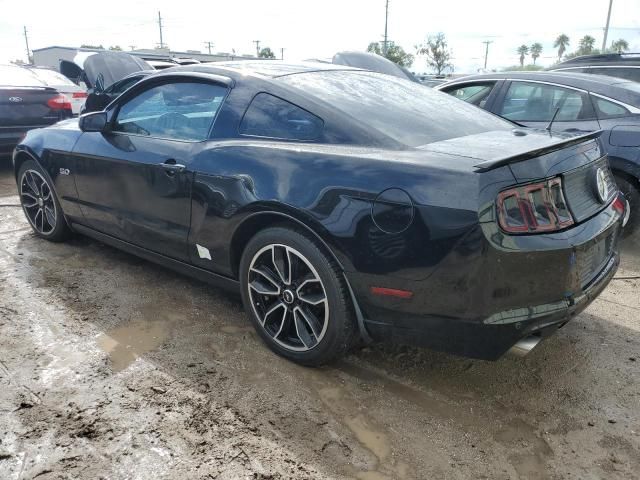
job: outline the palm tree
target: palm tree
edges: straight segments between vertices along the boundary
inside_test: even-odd
[[[519,54],[520,66],[523,67],[524,65],[524,60],[526,56],[529,52],[529,48],[525,45],[520,45],[522,46],[518,47],[517,52]]]
[[[534,66],[536,63],[537,58],[539,58],[543,48],[541,44],[537,42],[531,45],[529,50],[531,54],[533,61]]]
[[[587,55],[592,54],[595,43],[595,38],[589,35],[585,35],[585,36],[581,38],[579,42],[578,55]]]
[[[628,50],[629,50],[629,45],[627,41],[623,39],[619,39],[619,40],[612,42],[611,49],[617,53],[621,54],[622,53]]]
[[[566,50],[569,45],[570,41],[569,37],[565,34],[560,34],[556,39],[554,43],[554,48],[558,48],[558,61],[560,61]]]

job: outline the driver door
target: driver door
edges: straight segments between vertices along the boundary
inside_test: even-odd
[[[76,182],[83,215],[88,226],[101,232],[161,254],[181,260],[188,260],[187,239],[190,226],[190,208],[193,173],[189,168],[194,153],[207,138],[215,116],[227,91],[225,86],[207,82],[175,80],[153,83],[130,95],[117,105],[108,132],[83,132],[73,151],[76,161]]]

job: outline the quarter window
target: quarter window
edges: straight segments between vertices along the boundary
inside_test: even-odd
[[[598,118],[602,119],[619,117],[628,115],[629,111],[621,105],[615,103],[598,97],[592,96],[595,104]]]
[[[489,95],[493,89],[494,83],[487,83],[483,84],[479,84],[467,85],[452,89],[453,90],[447,90],[446,93],[472,104],[483,108]]]
[[[551,85],[537,83],[519,82],[513,81],[510,86],[505,97],[500,115],[513,121],[548,122],[552,119],[557,109],[560,109],[554,121],[573,121],[591,119],[593,115],[587,96],[579,91]]]
[[[163,84],[150,88],[122,105],[119,110],[113,130],[121,132],[169,139],[191,141],[200,141],[205,140],[218,110],[227,91],[225,87],[205,83],[185,82]]]
[[[240,134],[245,135],[283,139],[306,141],[315,140],[321,135],[324,124],[322,119],[311,113],[291,103],[266,93],[259,93],[253,99],[244,116],[240,125]]]

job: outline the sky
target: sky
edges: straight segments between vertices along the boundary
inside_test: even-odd
[[[268,46],[280,57],[280,49],[284,48],[284,59],[292,61],[313,58],[329,58],[340,50],[365,50],[370,41],[382,41],[384,30],[385,0],[235,0],[231,1],[153,0],[112,0],[101,2],[22,0],[0,0],[0,64],[16,59],[27,60],[23,26],[27,28],[30,48],[35,49],[53,45],[74,46],[85,44],[120,45],[123,49],[155,47],[159,41],[157,17],[159,9],[162,13],[164,42],[174,50],[208,50],[204,42],[213,42],[213,52],[255,53],[254,40],[261,40],[261,46]],[[569,50],[576,48],[580,37],[589,34],[596,38],[596,46],[601,47],[609,0],[457,0],[453,1],[389,0],[388,38],[411,52],[430,35],[444,32],[452,52],[455,73],[475,72],[484,62],[485,40],[491,41],[487,67],[500,69],[519,63],[516,47],[540,41],[544,52],[538,62],[544,66],[552,64],[556,57],[553,42],[559,33],[566,33],[571,39]],[[640,0],[613,0],[608,44],[622,37],[629,42],[631,51],[640,52]],[[411,70],[420,73],[429,71],[424,58],[417,57]]]

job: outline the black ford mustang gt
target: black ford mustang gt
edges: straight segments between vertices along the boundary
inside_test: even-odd
[[[459,100],[408,81],[360,70],[323,64],[289,65],[277,61],[181,66],[144,79],[99,112],[30,132],[14,153],[15,174],[24,211],[37,236],[59,242],[73,230],[218,285],[239,289],[248,313],[261,337],[276,353],[307,365],[323,363],[346,351],[359,337],[411,342],[472,357],[495,359],[514,346],[528,349],[586,307],[608,283],[618,266],[617,245],[625,204],[616,187],[595,133],[579,136],[521,128]]]

